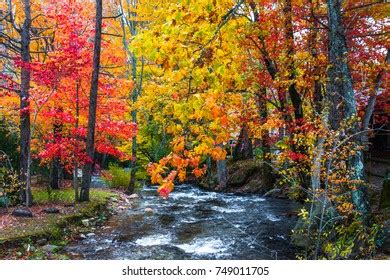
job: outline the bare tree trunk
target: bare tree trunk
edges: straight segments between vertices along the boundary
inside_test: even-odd
[[[89,160],[84,166],[83,169],[82,183],[80,193],[80,201],[89,201],[89,192],[93,168],[94,154],[95,127],[96,119],[97,97],[98,89],[98,85],[100,62],[101,44],[102,22],[102,0],[96,0],[96,17],[95,34],[94,45],[93,66],[93,70],[91,80],[91,86],[89,104],[88,129],[86,143],[86,153]]]
[[[378,92],[379,91],[383,81],[383,79],[386,73],[386,67],[382,68],[378,74],[375,78],[374,84],[374,88],[373,88],[368,101],[363,119],[362,128],[363,132],[362,140],[363,144],[367,143],[368,142],[368,138],[367,131],[368,130],[370,121],[375,108],[375,105]],[[390,63],[390,49],[387,49],[387,54],[385,59],[385,63],[388,64]]]
[[[271,184],[273,183],[273,176],[272,171],[270,153],[271,155],[271,149],[269,144],[270,140],[269,133],[268,131],[264,130],[261,136],[261,145],[263,157],[263,163],[262,167],[263,177],[268,179]],[[261,88],[257,95],[257,105],[259,113],[260,121],[261,124],[266,123],[268,116],[266,96],[266,88]]]
[[[296,83],[293,81],[296,79],[295,70],[294,59],[293,57],[295,53],[294,46],[294,35],[292,21],[292,5],[291,0],[285,0],[284,7],[283,11],[285,19],[285,38],[287,50],[287,68],[289,75],[290,84],[288,88],[288,92],[290,96],[291,101],[294,108],[294,115],[296,120],[303,118],[303,114],[302,101],[301,97],[296,88]]]
[[[248,124],[243,124],[242,128],[241,129],[237,144],[233,152],[233,158],[235,161],[240,160],[252,159],[253,157],[253,151],[252,142],[249,136],[249,129],[247,125]]]
[[[134,53],[130,51],[126,34],[126,25],[130,32],[131,36],[135,36],[137,33],[137,21],[133,20],[130,20],[130,18],[134,19],[137,15],[136,13],[129,10],[128,8],[128,13],[124,12],[121,0],[119,3],[120,7],[119,8],[122,15],[121,22],[122,31],[123,35],[123,45],[127,54],[129,60],[131,64],[131,77],[134,82],[135,86],[131,94],[130,98],[133,104],[137,101],[138,97],[141,93],[142,87],[143,70],[144,62],[143,57],[142,60],[141,71],[138,78],[137,73],[137,58]],[[130,169],[130,179],[129,184],[127,188],[127,193],[132,194],[135,188],[137,168],[137,138],[135,134],[132,138],[131,156]],[[131,118],[133,123],[137,125],[137,112],[134,108],[131,112]],[[132,1],[126,0],[128,7],[135,9],[137,5],[138,0]]]
[[[216,163],[217,174],[218,184],[220,189],[225,189],[227,186],[228,177],[227,164],[226,159],[222,160],[217,160]],[[217,145],[222,148],[223,148],[223,145],[221,144]]]
[[[341,14],[341,0],[327,0],[329,23],[329,62],[327,92],[330,97],[332,104],[332,108],[330,114],[330,124],[333,130],[337,130],[340,126],[341,121],[345,119],[347,120],[357,116],[357,106],[353,86],[352,78],[347,61],[347,55],[348,51]],[[352,192],[352,201],[357,210],[366,218],[370,211],[369,205],[364,187],[359,185],[356,190]],[[356,155],[351,156],[349,163],[350,167],[354,172],[352,178],[354,180],[364,180],[364,172],[363,155],[361,151],[357,151]],[[360,130],[356,122],[350,133],[356,133]],[[356,137],[355,141],[359,142],[360,137]]]
[[[78,201],[79,199],[79,190],[78,171],[79,166],[78,168],[77,158],[75,156],[75,161],[73,169],[73,185],[75,196],[75,201]],[[76,82],[76,121],[75,128],[78,129],[79,125],[79,85],[80,81],[78,79]],[[78,149],[78,148],[79,147],[75,148]]]
[[[31,75],[30,70],[27,64],[31,61],[30,50],[30,32],[32,20],[31,19],[31,9],[29,0],[24,0],[24,13],[25,17],[21,32],[21,58],[23,63],[21,67],[21,81],[20,104],[21,109],[20,118],[20,164],[21,172],[20,176],[23,186],[22,201],[27,206],[32,206],[32,197],[30,181],[31,174],[30,165],[30,141],[31,137],[30,116],[30,99],[29,101],[30,79]]]
[[[60,158],[56,157],[55,157],[52,163],[52,167],[50,179],[50,185],[51,189],[53,189],[57,190],[60,188],[60,184],[61,176],[60,177],[61,169]],[[62,124],[58,122],[57,121],[54,125],[53,129],[54,137],[54,142],[56,143],[59,139],[61,136],[62,128]],[[59,109],[62,110],[62,108]]]

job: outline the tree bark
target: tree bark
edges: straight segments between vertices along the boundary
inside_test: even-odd
[[[94,154],[95,128],[96,120],[97,96],[98,90],[99,70],[100,66],[101,41],[102,25],[102,0],[96,0],[96,13],[95,34],[94,45],[93,66],[93,70],[91,80],[91,85],[89,101],[88,129],[86,143],[86,153],[89,160],[84,166],[83,169],[82,183],[80,191],[80,201],[89,201],[89,192],[92,174],[93,170]]]
[[[380,71],[375,78],[374,83],[374,88],[373,88],[368,101],[365,111],[364,117],[363,118],[362,129],[364,132],[362,138],[364,139],[362,140],[363,144],[368,142],[368,136],[366,131],[368,130],[370,121],[373,114],[375,108],[376,100],[377,96],[382,84],[384,77],[386,73],[386,69],[385,67],[380,70]],[[389,64],[390,62],[390,49],[387,49],[387,52],[385,60],[385,64]]]
[[[287,70],[289,74],[288,80],[290,80],[288,90],[292,104],[294,108],[294,116],[296,120],[303,118],[302,99],[296,88],[296,82],[294,81],[296,78],[294,62],[294,57],[295,52],[294,47],[294,37],[292,19],[292,7],[291,0],[285,0],[283,11],[285,19],[284,24],[285,22],[285,35],[287,63]]]
[[[60,182],[61,178],[60,173],[61,175],[61,169],[60,158],[56,157],[53,160],[52,165],[50,185],[51,189],[59,190],[60,186]],[[55,143],[60,140],[62,129],[62,124],[58,122],[57,121],[54,125],[53,129],[54,137],[54,141]]]
[[[271,148],[269,144],[270,140],[269,133],[267,130],[263,130],[261,136],[261,145],[263,157],[263,163],[262,167],[263,177],[269,179],[272,184],[273,182],[273,175],[272,171],[270,153],[271,155]],[[266,96],[266,89],[262,87],[256,95],[257,101],[257,105],[259,113],[260,121],[261,125],[265,123],[268,117],[267,105]]]
[[[233,152],[233,159],[236,161],[241,160],[252,159],[253,157],[253,151],[252,142],[249,136],[249,129],[247,125],[248,124],[243,124],[240,133],[237,143]]]
[[[339,129],[342,120],[347,120],[356,117],[357,113],[357,107],[356,100],[353,88],[352,76],[348,65],[347,58],[348,50],[345,35],[344,27],[342,22],[341,9],[341,0],[327,0],[329,24],[328,38],[329,50],[329,60],[330,66],[328,70],[328,74],[327,93],[331,100],[332,106],[330,114],[330,125],[333,130]],[[358,185],[352,193],[352,201],[355,207],[363,216],[365,220],[370,211],[370,209],[364,186]],[[353,171],[352,180],[364,180],[364,174],[363,153],[359,150],[355,155],[351,156],[349,162],[349,166]],[[351,131],[352,135],[356,133],[360,130],[356,121]],[[360,137],[356,137],[355,141],[359,142]]]
[[[130,32],[131,36],[135,36],[137,34],[137,30],[136,26],[137,22],[134,20],[129,20],[129,18],[134,18],[138,15],[134,12],[131,12],[128,8],[128,15],[124,10],[120,0],[120,13],[122,14],[121,23],[122,30],[123,36],[123,45],[131,64],[131,76],[135,86],[131,93],[130,98],[133,104],[137,101],[139,95],[142,89],[143,67],[144,62],[142,61],[141,72],[139,76],[139,81],[137,75],[137,58],[135,54],[130,51],[127,38],[126,37],[126,31],[125,26],[127,26]],[[130,169],[130,179],[129,184],[126,192],[131,195],[135,189],[136,178],[137,168],[137,138],[135,134],[132,138],[131,154]],[[137,124],[137,112],[134,108],[131,112],[131,119],[134,124]],[[129,7],[136,8],[137,1],[131,2],[127,0],[127,4]]]
[[[32,21],[31,16],[30,0],[24,0],[24,15],[25,17],[21,31],[21,57],[22,61],[21,70],[20,105],[20,166],[21,172],[20,177],[23,187],[23,191],[21,194],[23,203],[27,206],[32,206],[32,196],[30,182],[30,143],[31,137],[30,114],[30,103],[29,96],[31,72],[30,73],[29,64],[31,60],[30,51],[30,33]]]

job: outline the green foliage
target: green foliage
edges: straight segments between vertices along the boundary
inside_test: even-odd
[[[300,244],[300,246],[304,245],[305,249],[304,253],[297,257],[305,259],[330,259],[334,260],[345,259],[368,259],[373,257],[376,251],[377,241],[381,228],[378,224],[373,224],[369,226],[365,225],[361,216],[355,211],[347,216],[337,216],[332,219],[324,218],[323,228],[320,230],[318,225],[321,224],[313,221],[304,207],[298,215],[305,226],[293,233],[305,242]]]
[[[110,164],[108,170],[103,172],[102,177],[103,179],[109,187],[113,188],[124,189],[129,185],[130,179],[130,172],[125,170],[125,169],[115,164]]]
[[[370,227],[367,227],[362,223],[361,218],[356,217],[352,222],[339,224],[334,227],[334,231],[335,235],[333,239],[323,244],[323,252],[327,259],[359,259],[363,258],[365,259],[370,258],[374,255],[376,247],[376,238],[381,227],[375,224]]]
[[[8,156],[12,165],[12,166],[16,171],[19,167],[19,164],[18,157],[19,159],[18,146],[19,141],[18,136],[17,129],[11,125],[3,121],[0,121],[0,150],[5,152]]]
[[[20,192],[22,188],[22,186],[18,178],[18,176],[14,170],[5,168],[6,167],[2,167],[1,169],[0,167],[0,189],[2,189],[5,193],[8,201],[4,201],[11,205],[15,205],[20,203]]]

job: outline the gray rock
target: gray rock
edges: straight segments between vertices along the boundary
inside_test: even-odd
[[[135,193],[129,196],[130,199],[134,199],[139,198],[139,195]]]
[[[47,208],[42,211],[49,214],[55,214],[60,213],[60,210],[56,208]]]
[[[46,245],[41,248],[44,252],[49,253],[53,253],[59,250],[61,247],[54,245],[48,244]]]
[[[152,213],[155,211],[153,209],[148,207],[149,208],[146,208],[144,209],[145,213]]]
[[[81,234],[78,236],[82,239],[86,239],[87,238],[86,235],[82,234]]]
[[[96,236],[95,235],[95,233],[89,233],[85,236],[90,237]]]
[[[46,244],[48,240],[45,238],[37,240],[36,244],[40,246],[42,246]]]
[[[81,220],[81,222],[85,227],[89,227],[90,223],[88,219],[83,219],[85,220]]]
[[[32,212],[28,209],[15,209],[12,213],[13,216],[20,217],[27,217],[32,218],[33,216]]]

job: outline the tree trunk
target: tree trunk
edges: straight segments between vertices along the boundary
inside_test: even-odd
[[[284,7],[283,11],[285,19],[285,42],[287,50],[286,54],[287,58],[287,70],[289,75],[288,79],[290,80],[288,90],[292,104],[294,108],[294,116],[296,120],[303,118],[302,99],[296,88],[296,84],[294,80],[296,79],[295,70],[294,59],[293,57],[295,53],[294,46],[294,35],[292,21],[292,7],[291,0],[285,0]]]
[[[248,124],[243,124],[242,129],[241,129],[237,144],[234,149],[233,154],[233,159],[236,161],[241,160],[252,159],[253,157],[253,151],[252,142],[250,138],[249,137],[249,129],[247,125]]]
[[[31,61],[30,52],[30,44],[31,14],[30,0],[24,0],[24,13],[25,17],[21,32],[21,57],[22,61],[21,72],[21,81],[20,104],[20,166],[21,172],[20,177],[23,187],[23,191],[21,194],[23,203],[27,206],[32,206],[32,196],[30,182],[30,140],[31,136],[30,115],[30,102],[29,98],[30,82],[31,73],[28,65]]]
[[[52,163],[51,177],[50,184],[50,188],[54,190],[58,190],[60,185],[60,162],[58,158],[55,158]]]
[[[55,157],[52,163],[52,167],[50,179],[50,185],[51,189],[56,189],[57,191],[60,187],[60,185],[61,175],[60,177],[61,169],[60,158],[56,157]],[[53,129],[54,137],[54,142],[60,141],[61,134],[62,130],[62,124],[58,122],[57,121],[54,125]],[[62,108],[59,109],[62,110]]]
[[[94,45],[93,66],[93,70],[91,80],[91,84],[89,104],[88,129],[86,143],[86,154],[89,160],[84,164],[83,170],[82,183],[80,193],[80,201],[89,201],[89,192],[91,180],[91,176],[93,171],[94,153],[95,128],[96,118],[97,99],[98,87],[99,72],[100,64],[101,42],[102,18],[102,0],[96,0],[96,17],[95,34]]]
[[[329,46],[329,60],[330,66],[328,70],[328,74],[327,93],[331,100],[332,104],[330,115],[330,125],[333,130],[337,130],[340,126],[341,121],[350,119],[357,116],[357,107],[356,100],[353,88],[352,78],[347,61],[347,55],[348,51],[341,14],[341,0],[327,0],[329,23],[329,32],[328,36]],[[358,185],[355,191],[352,192],[352,201],[355,207],[363,216],[365,220],[370,211],[368,200],[366,196],[366,191],[362,185]],[[351,180],[364,180],[364,174],[363,153],[359,151],[349,159],[349,167],[354,171]],[[351,131],[354,134],[360,131],[356,121]],[[355,141],[359,142],[359,137],[355,137]]]
[[[267,130],[263,130],[261,134],[261,145],[263,157],[262,173],[263,177],[270,181],[270,183],[273,183],[273,177],[271,161],[270,155],[271,153],[271,149],[269,144],[270,140],[269,133]],[[257,105],[260,119],[260,123],[263,124],[267,121],[268,116],[266,96],[266,89],[262,87],[256,96],[257,98]]]
[[[125,27],[127,26],[130,32],[133,37],[137,34],[137,30],[136,26],[137,22],[134,20],[130,20],[129,18],[135,19],[137,15],[136,12],[128,10],[128,13],[125,12],[120,1],[120,13],[122,14],[121,23],[122,30],[123,36],[123,45],[129,59],[131,63],[131,76],[135,86],[131,94],[130,98],[133,104],[136,102],[140,93],[142,88],[143,68],[144,62],[142,58],[141,72],[139,76],[139,81],[137,78],[137,58],[134,53],[130,51],[126,35],[126,31]],[[131,159],[130,166],[130,179],[129,184],[126,191],[128,194],[132,194],[135,188],[137,168],[137,139],[136,135],[132,137]],[[131,118],[133,123],[137,125],[137,112],[134,108],[131,112]],[[127,5],[135,10],[137,2],[131,2],[127,0]]]

